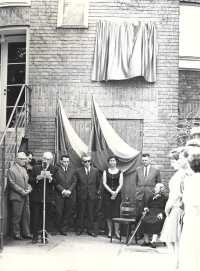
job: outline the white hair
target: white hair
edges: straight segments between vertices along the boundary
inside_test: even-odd
[[[53,154],[50,152],[44,152],[43,155],[43,159],[44,157],[47,158],[47,157],[52,160],[53,158]]]

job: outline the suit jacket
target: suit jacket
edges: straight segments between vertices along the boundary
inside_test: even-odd
[[[35,178],[40,174],[43,169],[42,165],[34,165],[33,168],[31,175],[29,177],[29,184],[31,184],[33,188],[32,192],[31,193],[31,200],[34,202],[43,202],[43,193],[44,183],[44,179],[38,180]],[[53,165],[48,165],[50,166],[46,169],[52,174],[52,179],[51,183],[50,181],[47,177],[46,180],[46,203],[50,203],[53,201],[54,197],[54,185],[57,185],[58,183],[57,178],[56,180],[55,175],[57,171],[57,167]]]
[[[10,200],[12,200],[23,201],[25,197],[21,193],[25,190],[32,190],[30,185],[28,183],[28,175],[26,171],[22,166],[21,168],[22,172],[21,174],[20,169],[16,164],[9,168],[7,175],[8,177],[8,182],[10,189],[9,196]],[[26,198],[28,199],[29,197],[27,194]]]
[[[161,182],[161,178],[159,169],[153,166],[150,166],[150,167],[147,178],[145,180],[144,175],[144,166],[143,166],[136,168],[136,199],[138,200],[142,200],[145,192],[148,199],[154,192],[154,188],[156,184],[157,183]]]
[[[73,192],[76,186],[77,179],[75,173],[75,172],[69,165],[66,172],[64,171],[62,166],[59,166],[57,171],[55,175],[55,177],[57,180],[59,184],[56,186],[55,187],[55,194],[56,198],[63,198],[62,192],[65,188],[65,190],[69,190],[72,194],[71,193],[70,197],[73,197]]]
[[[92,200],[96,199],[96,193],[100,188],[100,179],[99,170],[93,167],[90,168],[90,172],[89,175],[86,175],[85,168],[83,167],[76,169],[76,173],[77,181],[76,189],[77,195],[76,193],[77,199],[86,200],[88,197],[89,195],[89,199]]]

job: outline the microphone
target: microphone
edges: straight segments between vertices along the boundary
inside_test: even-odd
[[[46,170],[47,168],[47,162],[43,162],[43,169]]]

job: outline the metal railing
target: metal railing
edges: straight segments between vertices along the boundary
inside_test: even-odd
[[[5,179],[7,174],[7,170],[10,166],[11,163],[15,157],[18,151],[19,147],[18,141],[20,140],[19,136],[24,132],[24,137],[28,137],[29,129],[29,123],[31,119],[31,88],[24,84],[21,89],[18,97],[7,124],[0,141],[1,159],[1,165],[0,188],[0,244],[0,253],[3,249],[3,234],[4,212],[4,207],[5,185]],[[25,94],[25,102],[23,106],[19,106],[19,102],[21,97],[24,92]],[[9,130],[14,117],[15,117],[14,128]],[[9,131],[9,139],[7,137]]]

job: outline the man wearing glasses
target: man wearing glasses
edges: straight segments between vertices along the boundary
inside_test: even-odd
[[[29,178],[29,184],[33,185],[33,190],[31,194],[32,205],[33,211],[33,237],[32,244],[36,244],[38,241],[38,232],[40,229],[40,217],[42,222],[43,218],[43,209],[44,187],[44,179],[46,179],[46,192],[45,190],[46,198],[46,203],[45,207],[46,211],[45,220],[45,225],[48,225],[51,217],[51,204],[54,198],[54,185],[58,184],[57,178],[56,180],[55,175],[57,171],[57,167],[53,165],[51,165],[52,159],[53,161],[53,156],[51,152],[44,152],[42,158],[42,165],[35,165],[33,168],[31,176]],[[44,243],[48,243],[47,238]],[[43,240],[42,238],[42,242],[43,244]]]
[[[80,168],[76,170],[77,184],[76,186],[78,210],[78,225],[77,223],[78,230],[76,234],[78,236],[82,234],[84,230],[84,223],[85,213],[87,213],[87,234],[93,237],[97,237],[96,236],[93,232],[93,223],[94,207],[96,196],[96,194],[100,187],[100,181],[99,170],[93,167],[91,167],[91,157],[86,154],[85,154],[81,157],[82,161],[83,167]]]
[[[8,173],[8,184],[10,188],[9,192],[9,197],[12,203],[12,221],[14,236],[15,240],[31,239],[30,234],[30,221],[29,198],[29,194],[32,189],[28,182],[28,176],[26,171],[23,167],[27,159],[27,158],[24,152],[19,152],[16,157],[15,164],[9,168]]]

